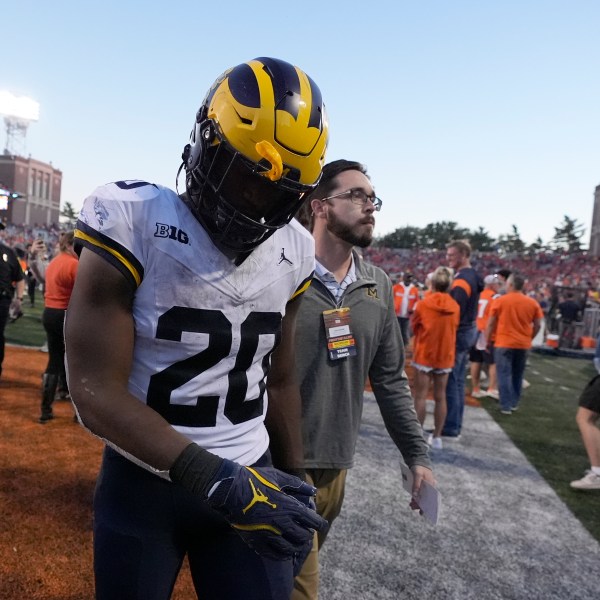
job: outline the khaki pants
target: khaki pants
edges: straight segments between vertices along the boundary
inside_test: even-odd
[[[340,512],[343,503],[347,470],[327,469],[307,469],[307,481],[317,488],[316,506],[318,514],[327,520],[330,526],[325,532],[315,532],[312,550],[306,560],[300,573],[295,579],[291,600],[318,600],[319,574],[318,552],[323,545],[333,522]]]

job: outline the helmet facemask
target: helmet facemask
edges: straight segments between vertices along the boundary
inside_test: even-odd
[[[196,167],[186,173],[186,185],[188,197],[197,216],[207,230],[216,246],[231,257],[250,252],[293,218],[307,194],[313,190],[318,182],[313,185],[300,184],[292,179],[293,170],[286,169],[287,174],[276,181],[271,181],[265,175],[271,167],[267,160],[255,164],[237,151],[215,131],[211,121],[199,124],[200,139],[196,139],[196,148],[201,147],[201,155]]]

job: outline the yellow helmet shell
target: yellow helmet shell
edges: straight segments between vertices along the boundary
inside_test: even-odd
[[[258,58],[230,69],[217,79],[209,91],[205,100],[206,116],[213,121],[220,134],[232,147],[254,163],[258,163],[265,157],[257,151],[257,145],[266,141],[279,153],[283,167],[283,176],[305,185],[314,185],[319,179],[324,162],[328,139],[328,123],[320,90],[313,80],[300,69],[282,60],[270,58]]]

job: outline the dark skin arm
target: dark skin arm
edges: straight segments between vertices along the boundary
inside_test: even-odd
[[[269,403],[265,424],[270,435],[270,448],[274,466],[283,470],[303,470],[303,447],[301,429],[301,403],[300,394],[295,375],[295,336],[296,318],[301,300],[300,296],[289,303],[282,324],[282,337],[278,348],[273,352],[269,374],[267,380],[267,388]]]
[[[158,413],[141,402],[128,392],[128,379],[132,364],[134,340],[134,325],[132,311],[134,291],[121,273],[103,258],[84,248],[80,257],[76,281],[67,312],[65,327],[66,353],[69,372],[69,389],[82,421],[91,432],[111,442],[153,468],[163,471],[168,470],[179,455],[190,443],[189,439],[177,432]]]

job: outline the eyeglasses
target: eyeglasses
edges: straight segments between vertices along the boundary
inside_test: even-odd
[[[325,201],[339,197],[346,197],[353,203],[360,206],[365,206],[369,200],[372,203],[376,211],[380,211],[382,206],[382,200],[373,194],[371,195],[366,194],[363,190],[357,189],[351,189],[322,199],[320,200]]]

